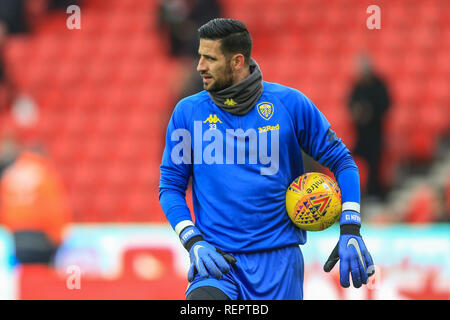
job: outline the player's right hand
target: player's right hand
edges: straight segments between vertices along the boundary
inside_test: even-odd
[[[188,274],[188,281],[192,282],[197,272],[198,272],[200,276],[205,278],[212,276],[217,279],[222,278],[223,274],[230,272],[230,266],[236,264],[236,259],[232,256],[206,242],[201,234],[195,226],[187,226],[180,234],[180,238],[184,246],[188,250],[190,257],[190,268]]]

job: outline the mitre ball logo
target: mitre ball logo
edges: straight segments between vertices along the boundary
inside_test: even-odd
[[[311,231],[321,231],[333,225],[339,218],[341,213],[342,207],[341,191],[337,183],[330,177],[324,174],[315,172],[311,172],[302,175],[296,178],[289,186],[286,192],[286,209],[289,216],[293,223],[298,227],[304,230]]]

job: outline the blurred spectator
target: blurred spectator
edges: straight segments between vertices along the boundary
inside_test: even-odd
[[[437,197],[437,210],[435,216],[435,222],[450,223],[450,182],[448,183],[437,190],[436,199]]]
[[[450,222],[450,175],[449,175],[443,189],[443,195],[445,204],[446,220]]]
[[[39,120],[39,109],[37,104],[31,95],[23,93],[15,94],[15,98],[11,106],[11,117],[17,125],[19,127],[22,129],[29,127],[31,127],[36,124]]]
[[[41,22],[48,10],[55,9],[64,9],[73,4],[77,5],[81,2],[78,0],[0,0],[0,24],[4,24],[7,34],[20,34],[27,33],[35,29],[36,26]]]
[[[26,0],[25,7],[25,18],[31,32],[32,31],[36,30],[38,26],[42,23],[45,18],[49,8],[49,0]]]
[[[55,253],[62,242],[63,231],[71,219],[71,214],[63,187],[58,174],[43,154],[30,150],[21,149],[13,135],[7,135],[0,140],[0,162],[3,168],[0,178],[0,223],[13,234],[16,257],[20,264],[39,264],[52,265]]]
[[[49,9],[54,8],[59,8],[59,6],[67,3],[69,5],[77,1],[49,0],[0,0],[0,22],[5,25],[8,34],[19,34],[28,33],[36,29],[39,24],[43,21]]]
[[[367,195],[383,198],[386,193],[380,180],[379,168],[380,164],[383,141],[383,118],[390,105],[390,101],[387,88],[383,80],[375,74],[368,57],[361,57],[359,64],[359,76],[351,92],[349,99],[349,106],[352,117],[357,133],[357,139],[353,154],[362,158],[367,162],[368,168]]]
[[[0,0],[0,22],[4,23],[8,34],[14,34],[25,33],[29,31],[29,27],[26,20],[25,8],[26,0]]]
[[[219,0],[161,0],[159,7],[159,25],[160,29],[167,32],[170,44],[170,54],[175,58],[183,59],[182,64],[186,69],[183,73],[185,74],[183,84],[179,98],[185,97],[203,90],[202,80],[196,69],[196,64],[198,53],[198,40],[197,29],[202,25],[212,19],[222,16],[222,9]]]
[[[19,148],[15,141],[13,134],[9,130],[5,130],[0,137],[0,180],[2,177],[3,173],[10,165],[14,163],[16,159],[19,152],[18,148]],[[0,201],[2,200],[0,197]]]
[[[8,75],[7,71],[5,67],[5,43],[7,36],[7,28],[6,24],[0,21],[0,116],[10,108],[15,97],[17,93],[17,90],[11,79]]]
[[[177,94],[174,98],[174,103],[187,96],[194,94],[203,90],[203,86],[202,79],[199,75],[196,69],[198,53],[198,38],[197,31],[200,26],[212,19],[223,16],[220,1],[216,0],[160,0],[159,9],[158,25],[163,34],[168,36],[170,55],[180,60],[182,69],[179,76],[181,79]],[[165,123],[168,123],[172,110],[169,110]],[[165,128],[163,128],[162,136],[165,137]],[[165,145],[161,145],[161,153]]]
[[[64,9],[64,11],[68,7],[72,5],[80,5],[81,0],[49,0],[49,9],[56,9],[54,10]]]
[[[218,0],[161,0],[159,7],[159,27],[168,32],[170,43],[170,53],[176,57],[196,57],[198,48],[197,29],[212,18],[221,17],[221,8]]]

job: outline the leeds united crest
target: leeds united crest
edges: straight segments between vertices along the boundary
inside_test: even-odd
[[[274,112],[274,107],[272,103],[266,102],[262,102],[257,105],[258,114],[259,112],[260,116],[266,120],[269,120],[272,116]]]

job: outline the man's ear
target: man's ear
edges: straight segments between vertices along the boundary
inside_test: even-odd
[[[237,54],[233,55],[231,59],[231,66],[233,70],[238,71],[245,67],[245,58],[243,54],[239,53]]]

